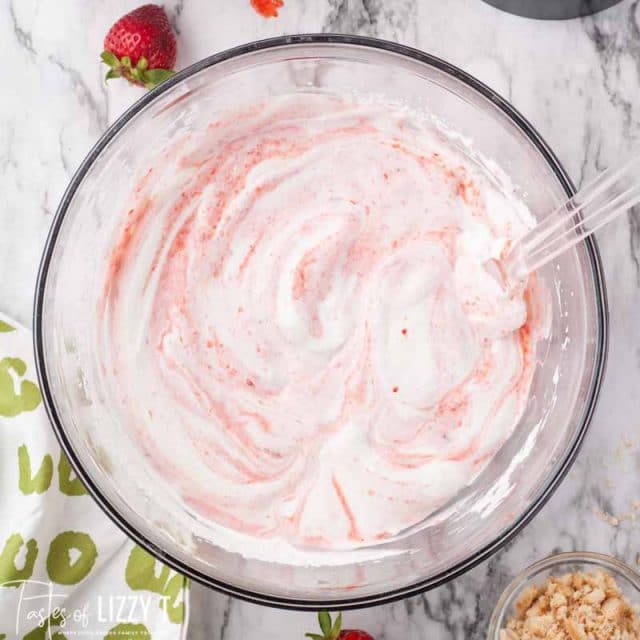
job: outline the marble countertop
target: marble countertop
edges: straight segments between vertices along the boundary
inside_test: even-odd
[[[442,57],[475,75],[512,102],[540,131],[578,184],[637,147],[640,134],[640,2],[628,0],[594,17],[563,22],[538,22],[504,14],[478,0],[287,0],[277,19],[264,20],[249,7],[249,0],[164,0],[179,37],[178,67],[230,46],[270,36],[300,32],[342,32],[376,36],[415,46]],[[559,550],[594,550],[612,554],[634,565],[640,558],[640,513],[632,504],[640,495],[640,418],[636,418],[640,377],[640,217],[619,220],[598,235],[609,292],[611,327],[609,362],[601,398],[586,444],[568,477],[538,516],[509,546],[466,575],[430,593],[391,605],[346,613],[347,625],[365,627],[379,640],[411,639],[452,640],[483,638],[490,613],[499,594],[516,572],[536,560]],[[98,56],[104,34],[113,21],[138,3],[129,0],[94,1],[84,0],[4,0],[0,5],[0,54],[4,62],[0,115],[0,309],[28,325],[39,258],[56,206],[73,171],[104,129],[142,92],[117,81],[106,87]],[[243,603],[194,585],[189,638],[196,640],[275,640],[300,638],[315,626],[313,615],[280,611]]]

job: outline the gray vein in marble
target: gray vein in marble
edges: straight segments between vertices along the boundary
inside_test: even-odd
[[[52,216],[53,212],[52,208],[48,205],[49,195],[49,190],[45,189],[43,196],[41,207],[42,213],[46,216]]]
[[[390,4],[384,0],[329,0],[330,12],[323,27],[323,32],[354,33],[365,35],[383,37],[393,37],[397,39],[415,20],[416,7],[415,0],[402,0]]]
[[[510,101],[513,99],[513,74],[508,62],[504,55],[498,50],[491,52],[487,55],[483,59],[494,64],[504,82],[505,87],[501,83],[501,88],[493,86],[491,87],[503,97]]]
[[[640,286],[640,207],[635,207],[627,216],[629,228],[629,245],[631,258],[635,267],[636,275],[636,281]],[[640,78],[640,27],[639,20],[640,12],[639,8],[640,4],[636,1],[630,8],[630,14],[629,27],[631,34],[631,41],[629,45],[631,49],[631,53],[635,62],[638,75]]]
[[[570,531],[567,526],[562,526],[560,532],[561,537],[568,540],[568,544],[557,545],[552,552],[553,553],[560,551],[574,551],[583,548],[582,539],[584,535],[585,529],[584,519],[585,515],[590,519],[593,515],[591,506],[588,501],[588,492],[585,490],[580,490],[573,495],[569,500],[569,504],[576,516],[579,526],[575,528],[575,534]],[[582,487],[586,487],[583,482]]]
[[[621,67],[627,55],[631,60],[636,70],[636,76],[640,81],[640,27],[638,23],[639,1],[635,0],[626,7],[627,20],[615,22],[591,18],[586,23],[586,31],[594,44],[599,60],[603,87],[610,102],[623,116],[623,130],[626,138],[633,138],[633,130],[638,128],[634,110],[639,102],[629,95],[625,95],[620,83]],[[635,269],[635,279],[640,285],[640,226],[637,213],[632,212],[627,216],[630,256]],[[588,159],[592,158],[596,170],[600,171],[607,167],[601,158],[602,140],[598,140],[594,154],[591,148],[591,131],[588,127],[584,146],[585,153],[581,171],[581,182],[584,178]]]
[[[185,0],[178,0],[174,4],[170,12],[170,21],[172,26],[178,37],[181,33],[180,22],[180,18],[184,9],[185,4]]]
[[[61,128],[58,136],[59,150],[60,159],[64,170],[67,175],[71,176],[71,170],[68,159],[67,160],[63,138],[63,135],[65,131],[65,127]]]
[[[362,27],[366,22],[363,17],[364,9],[361,0],[357,3],[359,4],[358,15],[354,15],[350,7],[352,1],[348,0],[329,0],[329,5],[331,9],[323,28],[323,32],[359,32]]]
[[[416,29],[417,23],[416,19],[417,9],[417,4],[416,0],[398,0],[391,4],[384,0],[372,0],[372,4],[375,4],[376,9],[373,13],[376,17],[376,24],[381,25],[387,25],[389,29],[378,29],[381,36],[388,38],[407,41],[412,45],[416,39]]]
[[[627,8],[628,19],[622,23],[600,20],[593,18],[588,20],[587,33],[593,42],[599,57],[604,87],[613,105],[620,108],[624,114],[625,122],[625,127],[629,128],[633,125],[632,110],[635,104],[621,93],[619,83],[620,67],[623,56],[629,55],[635,63],[637,75],[640,79],[640,31],[636,18],[636,12],[638,8],[638,0],[634,0]]]
[[[439,588],[439,598],[432,604],[427,594],[421,596],[422,607],[426,616],[439,624],[450,638],[469,638],[476,628],[479,606],[479,600],[477,594],[474,598],[475,602],[475,607],[468,607],[464,600],[456,596],[456,583],[448,583]],[[462,620],[458,619],[460,612],[464,612]]]
[[[498,56],[495,58],[498,64],[506,79],[507,85],[507,100],[511,102],[513,98],[513,75],[510,70],[508,66],[503,58]]]
[[[17,167],[13,151],[13,147],[15,135],[15,130],[12,126],[5,127],[6,137],[2,142],[3,149],[0,155],[0,172],[5,173],[10,167],[15,168]]]
[[[585,181],[587,173],[587,168],[588,164],[591,159],[592,131],[592,127],[590,122],[587,122],[583,134],[582,146],[584,150],[582,160],[579,171],[577,182],[579,188]]]
[[[77,70],[70,67],[51,54],[47,59],[62,71],[68,77],[80,100],[84,104],[89,108],[95,119],[96,124],[101,134],[108,126],[108,114],[106,106],[101,105],[95,98],[81,74]]]
[[[223,618],[220,626],[219,633],[219,640],[225,640],[226,635],[229,624],[233,602],[232,598],[228,598],[223,612]]]
[[[196,584],[192,584],[190,591],[190,600],[191,620],[189,628],[192,633],[196,633],[200,638],[217,638],[217,640],[222,640],[223,636],[221,632],[221,627],[228,625],[229,615],[227,612],[228,606],[228,602],[225,603],[225,607],[221,622],[211,615],[205,616],[199,616],[198,612],[206,611],[210,614],[214,609],[218,609],[219,601],[224,599],[228,601],[228,597],[220,595],[216,599],[215,605],[212,608],[211,603],[210,593],[205,589]]]
[[[104,105],[104,110],[103,108],[105,122],[107,123],[107,127],[110,122],[109,118],[110,106],[109,92],[107,89],[107,82],[105,78],[99,83],[99,87]],[[106,126],[99,132],[102,133],[107,128]]]
[[[636,206],[627,213],[627,222],[629,229],[629,249],[630,257],[635,269],[635,276],[636,282],[640,287],[640,206]]]
[[[19,25],[13,2],[9,3],[9,11],[12,24],[12,28],[17,41],[21,47],[34,57],[36,57],[37,53],[33,45],[31,34]]]
[[[597,484],[590,488],[588,502],[594,504],[594,508],[599,509],[606,514],[611,514],[615,512],[614,507],[609,498],[604,495]]]

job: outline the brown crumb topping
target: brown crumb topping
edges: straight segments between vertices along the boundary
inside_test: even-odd
[[[594,573],[582,573],[566,574],[559,577],[550,576],[542,586],[532,585],[524,590],[515,604],[516,616],[508,620],[506,628],[500,631],[500,640],[640,640],[640,618],[637,610],[628,603],[613,577],[601,570]]]

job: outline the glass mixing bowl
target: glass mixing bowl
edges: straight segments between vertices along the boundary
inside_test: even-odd
[[[508,174],[535,216],[544,216],[574,191],[556,158],[534,130],[508,103],[469,75],[434,57],[396,44],[358,37],[314,35],[277,38],[244,46],[211,57],[191,66],[143,97],[106,132],[78,170],[61,202],[46,246],[40,270],[34,314],[35,342],[40,381],[47,410],[64,450],[94,498],[126,533],[167,564],[204,584],[254,602],[295,608],[348,607],[378,604],[429,589],[464,572],[499,548],[535,514],[565,475],[583,439],[598,393],[606,352],[606,302],[598,254],[591,238],[575,247],[539,273],[550,294],[552,330],[548,343],[540,345],[530,401],[516,430],[483,473],[448,504],[403,535],[359,552],[333,552],[329,563],[321,551],[312,566],[269,562],[242,557],[213,544],[209,525],[190,512],[140,454],[125,427],[109,417],[108,400],[98,389],[92,341],[106,250],[123,215],[135,174],[182,133],[201,127],[217,110],[283,93],[317,91],[381,94],[428,112],[472,142],[476,151],[498,163]]]

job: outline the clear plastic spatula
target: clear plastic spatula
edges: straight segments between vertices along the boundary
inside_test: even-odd
[[[607,169],[582,188],[570,199],[541,221],[512,246],[503,264],[511,277],[521,279],[555,258],[640,202],[640,154],[620,166]]]

